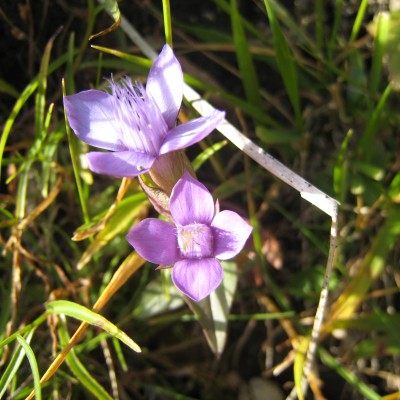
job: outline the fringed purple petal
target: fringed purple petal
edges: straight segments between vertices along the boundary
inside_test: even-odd
[[[156,264],[171,264],[178,260],[179,254],[175,226],[167,222],[153,218],[149,218],[143,220],[129,231],[126,237],[127,241],[131,244],[140,256],[149,261]]]
[[[242,218],[236,213],[232,211],[226,210],[216,215],[211,224],[214,237],[214,256],[221,260],[227,260],[237,255],[243,248],[253,228]]]
[[[177,126],[169,131],[160,149],[160,154],[164,154],[176,150],[185,148],[196,143],[204,138],[214,130],[223,120],[225,116],[225,112],[215,110],[210,116],[198,118]]]
[[[148,171],[155,159],[155,157],[151,155],[132,151],[124,151],[122,152],[91,152],[87,154],[87,159],[90,169],[96,173],[119,178],[126,177],[128,178],[137,176]]]
[[[121,127],[115,117],[115,100],[112,95],[98,90],[89,90],[72,95],[64,97],[64,104],[69,123],[72,128],[80,140],[90,145],[107,150],[118,151],[127,150],[120,137]]]
[[[154,100],[157,104],[170,130],[175,125],[179,109],[181,105],[183,94],[183,75],[181,67],[170,46],[165,45],[157,58],[151,68],[147,80],[146,91]]]
[[[111,80],[111,86],[112,92],[118,106],[114,112],[120,124],[120,131],[121,141],[125,144],[125,149],[157,155],[167,133],[168,129],[167,125],[157,105],[153,99],[148,96],[143,86],[139,83],[133,85],[131,79],[126,77],[119,83],[115,83]]]
[[[176,262],[172,270],[172,280],[176,287],[183,293],[194,301],[200,301],[206,297],[219,286],[223,278],[223,270],[221,265],[217,259],[213,258],[206,258],[202,259],[186,259]]]
[[[214,205],[212,196],[205,186],[195,179],[187,172],[182,177],[175,185],[172,191],[170,199],[170,210],[175,222],[176,223],[183,226],[195,223],[209,225],[213,219],[214,213]]]

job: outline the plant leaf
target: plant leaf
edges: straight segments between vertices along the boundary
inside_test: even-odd
[[[64,314],[66,315],[95,326],[99,327],[120,340],[133,350],[137,352],[141,352],[140,347],[127,335],[115,325],[99,314],[83,306],[76,303],[64,300],[57,300],[50,302],[46,305],[46,309],[53,314]]]
[[[185,299],[197,319],[202,326],[204,334],[211,349],[217,356],[221,355],[225,345],[229,315],[229,311],[232,303],[238,279],[237,274],[237,264],[233,262],[222,261],[221,264],[224,269],[224,279],[220,286],[208,297],[200,302],[195,302],[186,297]]]

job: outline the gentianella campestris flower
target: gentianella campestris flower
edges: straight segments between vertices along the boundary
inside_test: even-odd
[[[127,236],[128,241],[142,257],[151,262],[165,266],[172,266],[172,279],[175,286],[187,296],[196,301],[202,300],[220,285],[223,277],[223,270],[219,260],[227,260],[237,255],[243,248],[252,230],[251,226],[241,217],[237,213],[227,210],[219,212],[214,204],[212,196],[205,186],[192,177],[189,173],[185,173],[173,188],[170,199],[170,210],[174,224],[159,219],[149,218],[143,220],[130,230]]]
[[[111,82],[111,93],[95,90],[89,90],[64,97],[65,110],[71,127],[80,140],[92,146],[109,151],[107,152],[88,152],[87,157],[89,168],[96,173],[117,177],[134,177],[148,171],[156,159],[164,154],[187,147],[203,139],[223,120],[225,113],[217,110],[209,116],[198,118],[176,126],[177,115],[182,102],[183,74],[179,63],[170,47],[165,45],[149,71],[146,87],[139,83],[133,85],[130,79],[126,78],[119,83]]]

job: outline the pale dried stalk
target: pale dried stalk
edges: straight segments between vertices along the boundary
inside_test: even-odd
[[[334,254],[337,246],[338,216],[338,212],[339,202],[326,194],[281,163],[250,140],[225,119],[216,129],[247,155],[272,174],[298,191],[303,198],[330,216],[332,221],[330,237],[330,243],[325,275],[322,287],[318,306],[315,317],[303,372],[302,389],[303,394],[307,391],[308,387],[307,377],[312,368],[316,352],[317,344],[327,305],[329,289],[329,283],[334,264]],[[149,59],[154,59],[158,56],[154,50],[140,34],[136,30],[124,16],[122,16],[120,27],[125,33],[141,50]],[[183,94],[186,99],[200,115],[205,116],[210,115],[215,109],[187,84],[184,84]],[[298,394],[294,391],[287,397],[293,399]]]

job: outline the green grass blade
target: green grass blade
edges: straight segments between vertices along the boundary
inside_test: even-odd
[[[46,46],[44,52],[41,62],[38,78],[38,89],[36,94],[35,105],[35,128],[37,137],[43,137],[43,128],[45,116],[46,95],[47,81],[48,72],[50,60],[51,53],[54,41],[58,33],[58,32],[51,37]]]
[[[195,172],[196,171],[211,157],[215,154],[221,149],[226,146],[228,142],[227,140],[222,140],[224,141],[218,142],[216,143],[210,146],[209,146],[192,161],[192,165]]]
[[[385,13],[380,13],[378,16],[376,26],[376,34],[374,42],[374,48],[372,60],[372,64],[370,73],[369,84],[369,91],[372,97],[375,96],[379,89],[379,85],[381,81],[382,77],[382,72],[385,49],[386,47],[389,34],[390,22],[390,18],[389,14]]]
[[[318,352],[322,362],[334,370],[344,379],[367,400],[378,400],[382,397],[378,394],[360,379],[359,379],[355,373],[351,371],[347,368],[334,357],[330,355],[327,351],[322,348],[318,348]]]
[[[3,93],[11,96],[15,98],[17,98],[19,97],[19,93],[15,87],[9,84],[9,83],[2,79],[0,79],[0,93]]]
[[[4,126],[0,141],[0,164],[1,164],[7,140],[10,133],[13,125],[18,115],[22,108],[33,93],[34,93],[38,86],[38,80],[36,79],[30,83],[24,90],[16,102],[14,106],[10,115],[6,121]],[[1,168],[0,170],[0,179],[1,177]]]
[[[351,280],[340,296],[332,306],[330,314],[326,322],[329,330],[329,321],[335,322],[337,320],[350,318],[363,300],[365,295],[375,281],[381,275],[386,264],[386,259],[396,242],[400,233],[400,225],[398,222],[400,219],[400,209],[397,204],[387,208],[387,212],[386,219],[383,225],[377,233],[371,246]]]
[[[336,0],[335,3],[334,19],[330,38],[328,44],[328,52],[327,50],[329,60],[332,60],[334,55],[334,51],[337,46],[338,42],[338,36],[340,25],[342,19],[343,5],[343,0]]]
[[[15,340],[16,340],[17,336],[18,335],[22,335],[28,332],[29,332],[46,321],[47,317],[47,314],[43,314],[35,320],[30,324],[26,326],[15,332],[0,342],[0,349]]]
[[[7,388],[11,381],[16,375],[24,358],[25,354],[24,349],[20,344],[16,349],[11,359],[6,368],[2,374],[0,378],[0,399],[2,398]],[[28,333],[26,339],[27,343],[29,343],[34,333],[35,329],[31,329]],[[18,335],[14,335],[13,339],[17,341]]]
[[[268,42],[262,32],[254,26],[254,24],[248,21],[240,16],[241,20],[241,23],[246,30],[259,40],[262,42],[260,43],[268,44]],[[229,15],[231,15],[231,6],[228,1],[222,0],[214,0],[214,1],[221,9],[222,10]]]
[[[69,301],[57,300],[47,303],[46,307],[47,311],[53,314],[63,314],[77,319],[83,322],[99,327],[107,332],[112,336],[117,338],[120,340],[133,350],[137,352],[141,352],[140,347],[120,329],[105,318],[99,314],[81,305]]]
[[[356,18],[354,22],[352,30],[349,41],[352,42],[356,39],[362,26],[363,21],[367,8],[368,4],[368,0],[361,0],[361,2],[359,6]]]
[[[66,358],[67,363],[72,372],[83,386],[98,400],[112,400],[112,398],[98,381],[92,376],[79,359],[76,354],[74,349],[71,349],[69,353]],[[70,339],[67,330],[65,326],[65,318],[61,316],[63,323],[58,326],[58,331],[60,338],[61,346],[66,347]]]
[[[298,80],[296,66],[289,45],[281,28],[273,8],[271,5],[270,0],[264,0],[264,1],[273,35],[274,47],[276,55],[276,60],[279,72],[282,78],[286,90],[295,113],[297,128],[301,129],[302,123],[301,108],[298,84]]]
[[[238,278],[237,263],[230,261],[221,261],[224,271],[224,278],[221,285],[214,291],[210,295],[210,302],[214,321],[214,325],[217,348],[217,354],[221,354],[225,346],[227,337],[228,323],[230,310],[236,290]]]
[[[320,54],[315,44],[315,40],[308,37],[305,31],[293,18],[293,14],[290,12],[283,6],[281,1],[273,0],[268,0],[269,5],[271,6],[278,20],[280,20],[292,33],[299,41],[300,45],[303,46],[312,54],[319,56]]]
[[[334,167],[333,176],[333,183],[335,195],[338,201],[343,205],[346,196],[348,185],[348,173],[349,161],[346,156],[348,151],[350,140],[352,138],[353,132],[352,130],[349,130],[346,135],[341,145],[341,148],[337,157],[337,160]]]
[[[91,47],[98,50],[108,54],[110,54],[121,59],[126,60],[130,62],[141,66],[147,69],[149,69],[151,66],[153,62],[149,59],[133,55],[113,49],[95,45],[92,45]]]
[[[173,45],[172,30],[171,15],[170,8],[170,4],[169,0],[162,0],[163,12],[164,25],[165,37],[165,41],[171,48]]]
[[[18,335],[17,336],[17,340],[24,350],[29,362],[34,383],[35,395],[36,400],[41,400],[42,398],[39,370],[37,363],[36,358],[32,349],[27,340],[25,340],[22,336]]]
[[[322,54],[323,53],[324,45],[325,34],[324,33],[324,16],[323,12],[324,6],[324,1],[322,0],[316,0],[315,3],[315,25],[316,39],[316,43],[318,51]]]
[[[45,145],[42,151],[43,162],[42,163],[42,184],[41,193],[43,198],[48,197],[50,177],[54,172],[54,170],[51,166],[51,162],[57,149],[57,145],[62,135],[56,132],[54,132],[48,137],[48,135],[52,114],[54,107],[54,103],[51,103],[50,105],[45,119],[43,128],[44,136],[49,139]]]
[[[236,0],[231,0],[231,22],[233,34],[233,38],[235,46],[238,64],[241,72],[241,76],[246,97],[249,102],[256,107],[261,108],[262,104],[260,93],[260,89],[257,76],[254,65],[252,55],[249,50],[249,47],[244,29],[242,25],[242,20],[237,7]]]
[[[135,220],[146,208],[148,204],[145,194],[143,192],[139,192],[120,201],[115,211],[105,225],[97,235],[82,255],[77,264],[77,269],[79,270],[83,268],[94,256],[98,255],[99,251],[117,236],[126,234],[127,230],[131,227]],[[80,228],[78,232],[83,232]],[[76,239],[76,233],[73,238]]]
[[[28,100],[38,87],[39,81],[37,76],[31,83],[27,85],[19,97],[14,106],[9,117],[7,119],[4,126],[0,141],[0,165],[2,164],[3,156],[8,137],[11,131],[13,125],[22,108]],[[56,60],[51,63],[48,70],[48,74],[50,74],[61,67],[67,60],[67,55],[63,55]],[[0,170],[0,180],[1,178],[1,168]]]
[[[365,161],[369,161],[373,152],[374,148],[374,141],[378,133],[379,123],[380,123],[382,114],[385,108],[386,103],[391,93],[392,89],[389,83],[381,96],[376,107],[372,113],[368,121],[364,132],[362,136],[358,145],[358,148],[363,155]]]
[[[69,146],[71,157],[74,174],[76,184],[79,198],[81,206],[83,218],[86,224],[90,220],[87,202],[87,198],[84,191],[82,180],[80,174],[80,169],[81,169],[79,157],[79,143],[76,137],[71,131],[68,120],[66,112],[64,107],[64,115]],[[66,96],[65,90],[65,86],[63,84],[63,96]]]

